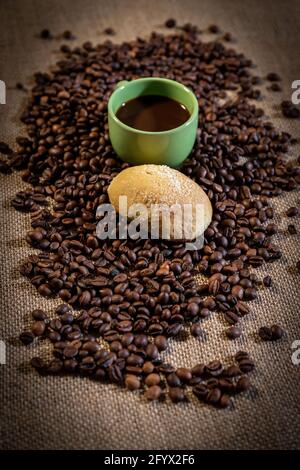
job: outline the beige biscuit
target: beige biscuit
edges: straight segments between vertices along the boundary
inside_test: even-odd
[[[179,224],[173,213],[171,213],[170,222],[170,239],[193,239],[201,235],[211,222],[212,216],[212,207],[209,199],[206,194],[199,185],[179,171],[163,165],[154,165],[153,164],[130,167],[124,170],[115,177],[108,188],[109,199],[115,210],[123,215],[126,215],[119,205],[119,196],[127,196],[127,206],[129,207],[136,203],[146,205],[148,212],[148,220],[154,219],[155,215],[149,210],[153,204],[163,204],[169,207],[175,204],[179,205],[184,215]],[[191,212],[186,212],[188,204]],[[197,206],[199,211],[198,216],[196,210]],[[177,235],[181,232],[181,236]]]

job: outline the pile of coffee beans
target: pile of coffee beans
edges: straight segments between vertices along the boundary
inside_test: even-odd
[[[295,189],[300,182],[299,168],[287,162],[287,153],[294,140],[288,133],[277,130],[271,122],[265,120],[263,110],[249,101],[260,97],[260,91],[254,87],[261,80],[251,73],[252,62],[219,41],[204,42],[200,40],[198,28],[188,23],[169,36],[153,32],[150,38],[115,44],[108,40],[96,46],[88,42],[79,47],[62,46],[65,57],[58,62],[54,72],[36,74],[30,102],[22,116],[28,135],[17,140],[18,150],[6,156],[8,168],[23,169],[23,179],[33,188],[18,193],[12,203],[17,210],[30,213],[32,228],[25,239],[40,252],[30,256],[20,269],[43,297],[59,297],[64,303],[57,308],[55,317],[51,319],[42,310],[34,311],[32,330],[21,333],[21,340],[26,344],[45,336],[53,343],[53,358],[50,362],[36,357],[31,362],[40,373],[70,373],[86,375],[97,380],[114,382],[131,390],[144,390],[147,400],[163,399],[167,393],[173,402],[186,401],[188,386],[193,387],[194,394],[206,403],[222,407],[230,404],[232,395],[248,389],[251,384],[245,375],[253,370],[255,364],[246,352],[240,352],[235,356],[236,363],[226,367],[218,361],[197,365],[191,369],[175,368],[164,359],[170,338],[180,336],[187,324],[196,338],[202,335],[200,323],[213,313],[222,315],[230,327],[227,334],[230,339],[240,336],[242,318],[251,312],[248,302],[256,298],[261,281],[252,269],[279,259],[282,253],[272,239],[278,228],[271,220],[274,214],[269,198]],[[117,82],[148,76],[159,76],[179,81],[192,89],[199,100],[199,127],[194,149],[180,170],[201,185],[213,204],[213,219],[205,234],[205,242],[202,250],[189,252],[183,243],[153,240],[98,240],[96,236],[96,211],[99,204],[108,202],[107,189],[112,179],[128,165],[118,159],[110,144],[107,120],[107,101]],[[200,272],[206,280],[200,284],[194,277]],[[210,26],[210,32],[217,33],[218,27]],[[166,26],[173,28],[176,24],[173,19]],[[47,207],[51,199],[53,208]]]

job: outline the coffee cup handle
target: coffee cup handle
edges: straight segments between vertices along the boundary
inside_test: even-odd
[[[117,89],[123,86],[124,86],[130,82],[127,80],[122,80],[120,81],[116,84],[115,89]]]

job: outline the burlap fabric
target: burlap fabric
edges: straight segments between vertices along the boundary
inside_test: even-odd
[[[107,386],[77,377],[39,377],[28,365],[30,358],[44,348],[44,344],[27,348],[18,344],[17,335],[28,321],[30,311],[38,306],[50,311],[60,302],[44,300],[27,281],[18,274],[18,266],[30,251],[24,240],[24,235],[30,224],[28,216],[17,213],[9,204],[16,191],[26,187],[19,174],[7,177],[1,176],[0,230],[1,244],[1,296],[0,337],[7,345],[7,365],[0,365],[0,417],[1,449],[94,449],[153,449],[282,448],[300,448],[300,366],[293,365],[291,359],[293,341],[300,338],[299,311],[299,275],[293,267],[299,258],[299,235],[287,236],[285,209],[299,202],[299,194],[284,194],[274,202],[277,212],[277,221],[281,229],[277,240],[284,253],[282,260],[259,271],[262,277],[267,271],[274,279],[274,288],[262,290],[258,301],[252,303],[253,313],[243,321],[243,337],[235,342],[228,341],[224,336],[225,325],[217,314],[205,322],[206,340],[173,341],[169,357],[175,364],[188,366],[215,358],[226,359],[240,349],[247,349],[257,362],[257,369],[252,375],[254,387],[251,392],[237,399],[233,409],[221,411],[202,406],[192,395],[189,404],[148,404],[139,396],[111,386]],[[248,0],[244,1],[214,0],[157,1],[139,0],[50,0],[17,0],[0,2],[0,25],[1,79],[7,83],[7,104],[0,107],[1,118],[0,139],[12,143],[21,130],[18,118],[24,104],[25,94],[12,88],[17,81],[29,84],[31,75],[38,70],[45,70],[58,59],[59,41],[42,41],[35,36],[43,28],[49,28],[55,35],[69,28],[76,34],[78,43],[88,40],[102,41],[101,32],[105,26],[112,26],[119,32],[114,40],[130,39],[137,35],[146,35],[171,15],[181,22],[191,21],[203,28],[215,21],[226,31],[231,31],[238,40],[235,46],[258,64],[258,74],[264,75],[269,71],[277,71],[283,78],[284,93],[272,94],[263,86],[264,104],[270,117],[283,129],[299,135],[299,123],[281,119],[277,106],[281,97],[289,98],[291,80],[299,79],[300,1]],[[258,342],[257,335],[258,326],[275,322],[282,324],[288,331],[287,338],[275,344]],[[300,153],[299,146],[294,149],[294,156]]]

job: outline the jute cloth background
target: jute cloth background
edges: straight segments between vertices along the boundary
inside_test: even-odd
[[[44,300],[27,281],[18,274],[18,266],[30,251],[23,238],[30,225],[29,216],[17,213],[9,204],[16,191],[26,187],[17,173],[8,177],[1,176],[0,230],[1,244],[1,288],[0,339],[5,341],[7,348],[7,365],[0,365],[0,434],[2,449],[94,449],[121,449],[284,448],[300,448],[300,366],[293,365],[291,359],[293,341],[300,338],[299,311],[299,275],[293,266],[299,258],[299,235],[287,236],[285,209],[299,203],[299,194],[284,194],[274,202],[280,231],[277,240],[284,253],[282,260],[259,270],[261,276],[268,272],[273,277],[274,287],[261,290],[258,301],[252,302],[253,313],[243,320],[243,337],[235,342],[228,341],[224,336],[225,325],[217,314],[205,322],[206,340],[173,341],[169,355],[176,365],[191,366],[198,362],[218,358],[225,360],[241,348],[249,351],[258,365],[252,376],[253,390],[235,400],[234,409],[222,411],[202,406],[192,395],[189,403],[176,405],[169,402],[148,404],[138,395],[107,385],[76,377],[39,377],[28,365],[30,358],[45,348],[44,344],[27,348],[18,343],[18,334],[28,322],[30,311],[41,306],[51,313],[59,301]],[[55,35],[69,28],[76,34],[78,44],[87,40],[98,42],[103,39],[101,32],[105,26],[112,26],[118,33],[114,40],[120,41],[146,35],[153,29],[158,29],[167,17],[175,17],[180,23],[191,21],[203,29],[215,21],[225,31],[231,31],[238,41],[233,45],[257,63],[257,72],[263,76],[270,71],[277,71],[283,78],[284,93],[270,94],[263,85],[264,105],[268,114],[277,125],[299,137],[299,123],[282,119],[278,110],[279,98],[290,98],[291,80],[300,79],[300,1],[291,1],[165,0],[42,0],[2,0],[0,4],[0,33],[1,79],[7,83],[7,105],[1,105],[0,140],[12,142],[22,129],[17,118],[25,103],[25,93],[12,89],[17,81],[29,84],[32,73],[45,70],[58,59],[59,41],[43,41],[36,36],[42,28],[49,28]],[[275,344],[258,342],[257,331],[260,325],[281,323],[289,332],[285,339]],[[300,153],[299,146],[292,151],[294,156]]]

